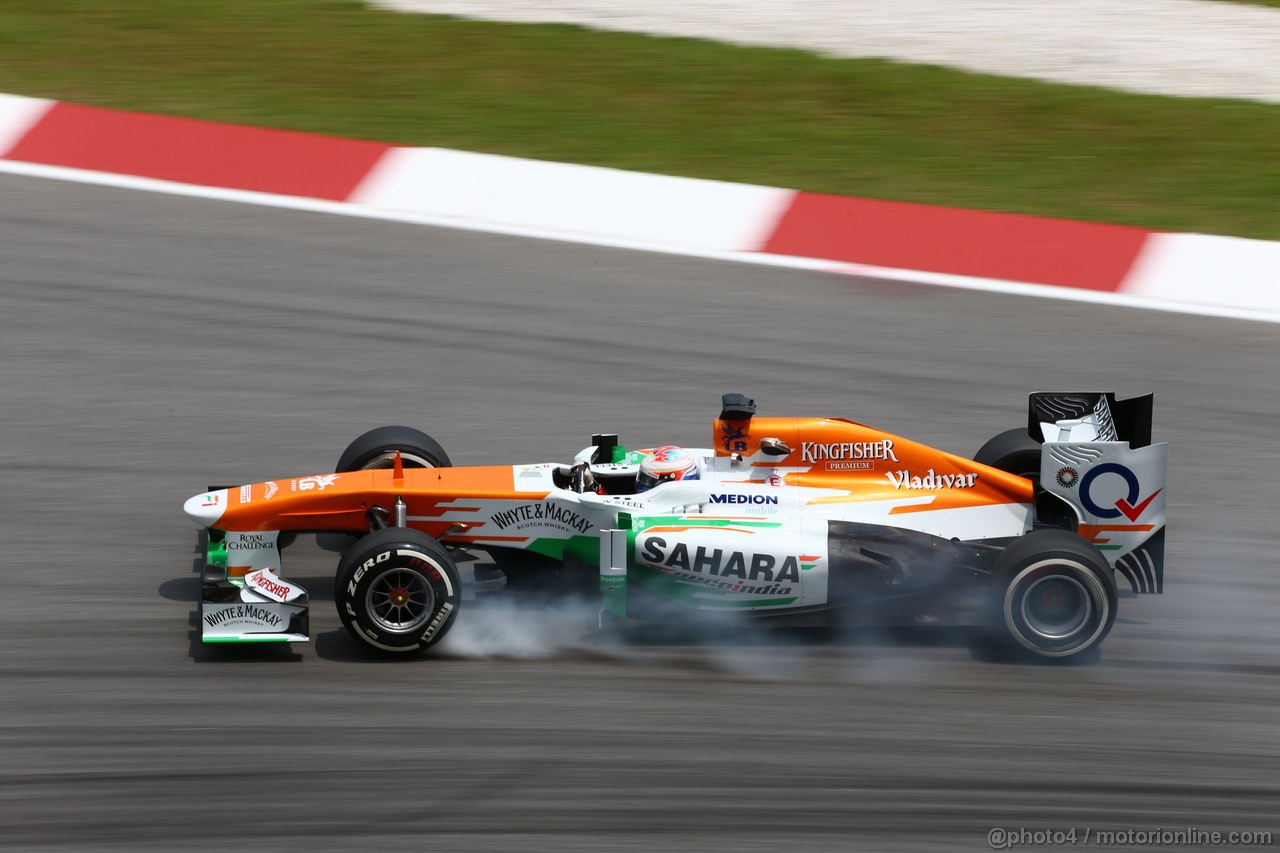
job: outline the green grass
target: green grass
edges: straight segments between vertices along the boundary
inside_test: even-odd
[[[372,11],[355,2],[311,0],[8,0],[0,6],[0,91],[106,106],[349,136],[848,194],[1276,239],[1280,237],[1280,106],[1138,96],[870,60],[831,60],[796,51],[732,47],[699,41],[584,31],[575,27],[508,25]]]

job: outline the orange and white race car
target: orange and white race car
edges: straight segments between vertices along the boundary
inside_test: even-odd
[[[1076,657],[1100,645],[1117,618],[1116,571],[1139,593],[1162,592],[1168,444],[1150,444],[1152,397],[1117,401],[1112,393],[1031,394],[1029,424],[997,435],[969,460],[843,418],[757,417],[753,400],[727,393],[712,427],[713,447],[626,450],[613,435],[600,435],[570,463],[454,467],[438,442],[413,428],[384,426],[358,437],[341,456],[335,471],[210,490],[187,500],[184,512],[209,532],[200,619],[204,642],[287,642],[308,640],[308,595],[280,573],[280,548],[298,532],[319,532],[342,543],[335,587],[335,603],[345,627],[361,642],[388,653],[418,653],[439,641],[458,617],[462,600],[457,561],[468,551],[486,551],[509,578],[589,571],[601,594],[602,619],[658,620],[717,612],[798,622],[977,625],[1012,648],[1046,658]]]

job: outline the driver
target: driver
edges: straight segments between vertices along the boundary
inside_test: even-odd
[[[675,446],[661,446],[653,449],[641,463],[636,482],[636,492],[644,492],[661,483],[674,480],[690,480],[699,478],[697,461],[693,453],[683,448]]]

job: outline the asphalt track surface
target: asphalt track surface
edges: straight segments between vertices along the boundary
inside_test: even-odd
[[[0,452],[4,594],[0,598],[0,850],[146,850],[984,850],[989,828],[1280,830],[1280,571],[1277,566],[1277,326],[957,291],[319,215],[6,176],[0,178]],[[462,613],[449,655],[386,663],[366,656],[341,630],[330,603],[333,557],[305,541],[286,552],[286,573],[314,591],[313,644],[291,650],[204,648],[194,641],[195,532],[179,505],[206,485],[328,471],[347,440],[370,426],[405,421],[435,434],[459,464],[566,460],[597,431],[618,431],[632,447],[670,442],[706,446],[721,391],[746,391],[770,413],[846,415],[962,453],[1024,418],[1025,392],[1038,389],[1155,391],[1158,437],[1172,442],[1168,594],[1121,598],[1121,616],[1097,663],[1068,667],[1023,666],[974,656],[956,639],[924,633],[829,642],[770,635],[751,642],[611,645],[585,635],[576,617],[477,601]]]

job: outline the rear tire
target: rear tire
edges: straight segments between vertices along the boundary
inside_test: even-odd
[[[446,549],[436,540],[422,532],[406,528],[385,528],[360,538],[340,562],[336,578],[334,601],[343,624],[352,635],[369,647],[387,654],[413,654],[422,652],[440,640],[448,631],[454,621],[461,598],[461,587],[458,572]]]
[[[1029,479],[1038,484],[1041,466],[1041,445],[1030,436],[1025,428],[1015,428],[1001,433],[986,442],[973,457],[976,462]]]
[[[991,620],[993,631],[1006,647],[1044,659],[1061,660],[1076,658],[1097,648],[1110,632],[1116,618],[1117,598],[1112,569],[1097,548],[1075,534],[1060,530],[1034,530],[1014,541],[997,560],[994,570]]]
[[[1025,428],[1015,428],[999,434],[984,444],[974,456],[974,461],[1030,480],[1034,485],[1035,520],[1038,525],[1052,526],[1066,530],[1075,530],[1079,521],[1073,508],[1064,501],[1041,488],[1040,481],[1043,448],[1041,444],[1032,439]]]

